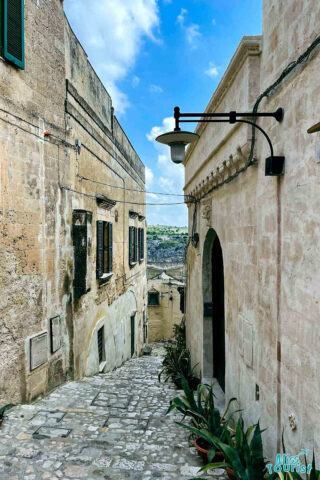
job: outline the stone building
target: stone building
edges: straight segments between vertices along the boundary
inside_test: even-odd
[[[284,119],[280,124],[273,118],[260,118],[257,123],[270,135],[275,154],[285,156],[285,172],[279,176],[265,176],[265,159],[270,156],[269,144],[259,131],[255,131],[254,160],[248,167],[248,161],[252,144],[252,127],[242,123],[199,123],[195,131],[201,136],[187,151],[185,162],[185,193],[197,197],[196,231],[199,235],[199,244],[188,248],[187,262],[188,268],[186,323],[188,343],[191,349],[193,364],[199,363],[202,377],[209,378],[216,377],[227,397],[237,396],[248,424],[259,421],[266,430],[263,435],[267,455],[272,458],[280,448],[282,429],[287,452],[294,455],[302,448],[314,449],[320,454],[320,385],[319,381],[320,299],[320,133],[307,134],[308,128],[320,121],[319,80],[320,63],[319,30],[320,6],[318,1],[283,0],[263,0],[263,36],[243,38],[207,107],[206,112],[251,111],[260,95],[265,92],[256,106],[260,112],[273,112],[279,107],[284,107]],[[189,205],[189,234],[191,233],[194,205]],[[289,63],[289,68],[281,75]]]
[[[160,340],[169,339],[173,338],[173,329],[175,324],[180,324],[183,316],[184,308],[184,283],[169,275],[164,270],[161,273],[149,279],[148,280],[148,341],[152,342]]]
[[[0,79],[0,224],[1,257],[0,262],[0,405],[11,402],[29,401],[66,380],[112,369],[135,354],[139,355],[143,346],[143,322],[147,301],[146,267],[144,258],[145,230],[145,173],[143,165],[114,114],[111,98],[90,64],[86,54],[67,21],[61,0],[31,0],[19,6],[2,19],[11,31],[11,37],[1,38]]]

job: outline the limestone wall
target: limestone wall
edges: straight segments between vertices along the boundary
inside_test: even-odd
[[[148,341],[153,342],[158,340],[169,339],[173,338],[173,328],[175,324],[180,324],[183,314],[180,309],[180,294],[178,290],[179,287],[183,286],[183,283],[173,280],[168,284],[168,278],[165,279],[157,277],[148,280],[148,291],[153,290],[159,292],[159,305],[152,306],[148,305]]]
[[[279,125],[274,119],[260,119],[259,124],[270,134],[276,155],[286,155],[286,170],[282,178],[264,176],[265,159],[270,153],[264,137],[257,132],[255,155],[258,163],[202,200],[197,221],[200,243],[198,248],[189,247],[188,256],[187,336],[192,353],[193,363],[201,362],[199,367],[203,371],[206,354],[203,348],[205,335],[203,312],[203,289],[208,288],[207,279],[203,277],[203,266],[209,259],[205,257],[204,242],[210,228],[214,229],[221,242],[224,263],[226,340],[226,397],[237,396],[248,424],[259,420],[267,430],[264,434],[267,455],[272,459],[278,449],[283,427],[287,452],[295,452],[302,448],[320,450],[318,403],[320,399],[317,377],[319,362],[317,343],[319,336],[319,261],[317,253],[319,249],[319,176],[316,152],[320,134],[308,135],[307,129],[320,120],[317,77],[320,64],[319,48],[277,88],[259,107],[259,111],[272,111],[281,106],[285,109],[284,121]],[[261,57],[254,55],[254,68],[248,57],[235,76],[231,85],[223,79],[207,108],[214,107],[220,112],[242,107],[251,108],[255,98],[276,79],[287,64],[297,58],[320,33],[316,20],[320,14],[320,7],[317,2],[273,1],[265,0]],[[210,188],[245,164],[250,144],[251,131],[243,126],[231,127],[224,140],[216,140],[202,124],[198,129],[202,139],[189,151],[186,163],[186,192],[200,196]],[[252,98],[242,96],[242,104],[238,100],[237,92],[246,80]],[[291,413],[296,417],[296,430],[291,430],[288,418]],[[189,207],[190,232],[193,207]],[[242,46],[239,55],[245,55]]]
[[[25,2],[25,40],[26,68],[22,72],[0,58],[0,155],[1,159],[0,192],[1,251],[0,272],[1,297],[0,304],[0,404],[30,400],[67,379],[97,372],[97,326],[105,324],[105,370],[112,369],[131,356],[131,316],[135,315],[135,354],[139,354],[143,344],[143,313],[146,308],[146,274],[144,260],[130,269],[128,258],[128,237],[129,225],[144,228],[145,207],[126,203],[132,201],[144,203],[144,166],[123,132],[120,142],[113,129],[116,122],[113,112],[111,99],[91,66],[85,53],[69,26],[64,14],[61,0],[47,1]],[[88,292],[75,301],[73,288],[74,270],[74,251],[72,237],[72,212],[77,208],[91,213],[92,227],[91,243],[88,247],[88,266],[87,270]],[[113,276],[101,286],[96,278],[96,220],[104,220],[113,222]],[[96,195],[103,195],[117,202],[109,211],[97,206]],[[134,210],[141,215],[133,219],[129,217],[129,210]],[[79,153],[74,147],[77,139],[83,144]],[[50,319],[60,317],[60,327],[54,320],[52,328]],[[51,328],[55,329],[53,337],[56,346],[52,349]],[[138,189],[141,193],[126,192],[127,188]],[[49,131],[51,135],[44,137],[44,131]]]

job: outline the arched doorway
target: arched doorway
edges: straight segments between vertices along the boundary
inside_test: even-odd
[[[203,256],[203,294],[204,308],[203,331],[203,377],[208,378],[216,377],[223,391],[225,390],[225,323],[224,300],[224,279],[223,256],[220,241],[215,231],[211,228],[207,234],[204,245]]]

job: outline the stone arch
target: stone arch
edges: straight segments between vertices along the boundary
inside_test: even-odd
[[[216,377],[222,389],[224,390],[225,382],[225,330],[224,307],[224,283],[223,256],[219,238],[215,230],[210,228],[207,233],[203,247],[202,274],[202,282],[204,309],[203,310],[203,377],[209,379]]]

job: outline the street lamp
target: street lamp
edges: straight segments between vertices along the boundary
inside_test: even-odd
[[[199,139],[199,135],[188,131],[181,131],[180,127],[180,123],[195,122],[226,122],[232,124],[239,122],[249,124],[261,131],[267,140],[269,145],[271,156],[266,159],[265,175],[272,176],[282,175],[284,172],[284,156],[274,156],[273,147],[270,139],[266,132],[258,125],[247,118],[269,117],[273,117],[279,122],[283,120],[284,110],[280,107],[274,112],[264,112],[266,113],[254,112],[240,113],[233,111],[226,113],[219,113],[215,112],[209,113],[181,113],[179,107],[174,108],[175,127],[173,131],[161,135],[156,138],[156,141],[168,145],[171,150],[171,160],[175,163],[179,164],[184,162],[185,156],[185,146]],[[180,118],[190,118],[185,120]]]

